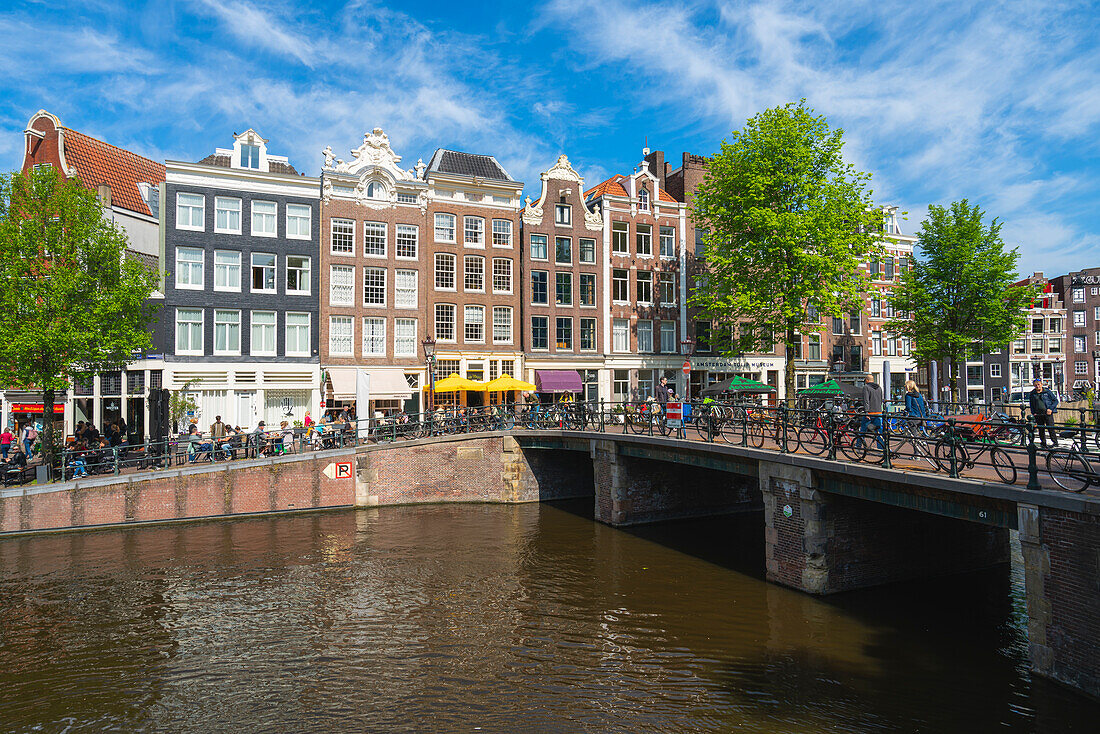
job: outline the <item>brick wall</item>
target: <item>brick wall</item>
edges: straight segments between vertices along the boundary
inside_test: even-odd
[[[1100,517],[1051,508],[1020,505],[1020,538],[1025,564],[1025,578],[1032,666],[1036,671],[1100,698]]]

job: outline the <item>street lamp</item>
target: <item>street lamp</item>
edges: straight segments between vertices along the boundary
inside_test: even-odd
[[[686,357],[688,362],[690,362],[690,358],[694,353],[696,346],[695,338],[690,336],[685,336],[683,340],[680,342],[681,354]],[[689,368],[684,376],[685,380],[685,385],[684,398],[685,402],[690,402],[690,363]]]
[[[430,411],[434,410],[434,389],[435,385],[434,370],[434,365],[436,345],[436,340],[430,335],[421,341],[421,344],[425,355],[427,372],[430,386],[427,404],[427,410]]]

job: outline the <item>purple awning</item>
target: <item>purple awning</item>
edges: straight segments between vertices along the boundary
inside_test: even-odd
[[[538,391],[556,393],[567,392],[578,393],[583,392],[583,382],[577,370],[535,370],[535,383]]]

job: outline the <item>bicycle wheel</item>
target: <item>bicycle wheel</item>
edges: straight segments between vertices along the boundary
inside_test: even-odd
[[[821,430],[813,426],[806,426],[799,429],[797,436],[797,445],[812,455],[822,455],[828,449],[828,436]]]
[[[1014,484],[1017,478],[1017,471],[1015,467],[1010,454],[998,448],[990,448],[990,461],[1001,481],[1007,484]]]
[[[1090,484],[1090,474],[1080,454],[1075,451],[1052,450],[1046,456],[1046,470],[1057,485],[1064,489],[1075,492],[1083,492]]]
[[[837,436],[837,442],[838,448],[845,458],[851,461],[859,462],[862,461],[866,454],[866,444],[859,440],[859,434],[855,432],[845,430]]]
[[[954,456],[955,468],[960,477],[967,463],[968,456],[965,447],[959,443],[952,443],[946,440],[942,440],[936,443],[933,455],[941,471],[950,472],[952,464],[952,455]]]
[[[673,428],[669,426],[667,420],[662,416],[658,417],[655,417],[656,423],[656,427],[662,436],[668,436],[673,432]]]
[[[759,420],[750,420],[747,425],[748,437],[748,444],[755,448],[761,448],[764,442],[765,430],[763,422]]]

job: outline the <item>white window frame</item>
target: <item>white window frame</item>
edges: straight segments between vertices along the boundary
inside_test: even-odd
[[[434,254],[433,263],[433,286],[435,291],[452,292],[457,292],[457,255],[450,253],[440,253],[438,252]],[[449,261],[452,286],[439,286],[440,263]]]
[[[513,275],[512,258],[492,258],[492,292],[499,294],[513,294]],[[507,270],[506,276],[504,273],[499,274],[501,278],[507,277],[507,289],[501,289],[497,287],[498,269],[498,264],[506,264]]]
[[[637,346],[638,353],[650,353],[654,352],[653,327],[653,320],[642,319],[636,322]]]
[[[362,355],[364,358],[371,357],[386,357],[387,333],[387,326],[385,317],[365,316],[362,320]],[[380,346],[380,351],[368,351],[368,342],[372,342],[376,345]],[[380,325],[380,332],[374,328]],[[368,331],[368,322],[372,328]]]
[[[249,354],[253,356],[273,356],[277,354],[277,350],[278,342],[277,338],[278,324],[278,313],[273,310],[251,310],[250,315],[249,327],[250,343]],[[257,342],[262,341],[255,338],[257,325],[270,330],[272,345],[270,350],[265,349],[261,346],[257,347]],[[257,314],[269,315],[273,317],[271,323],[257,324],[256,319]]]
[[[394,307],[398,309],[414,309],[418,308],[418,271],[406,269],[396,269],[394,281],[395,295]],[[411,304],[402,302],[401,294],[410,292],[411,289],[412,299]],[[402,287],[402,278],[411,278],[412,288]]]
[[[494,218],[492,221],[492,241],[493,247],[512,249],[513,247],[513,236],[514,226],[512,220],[506,219]]]
[[[640,270],[635,273],[636,291],[636,298],[638,305],[653,305],[654,301],[653,296],[653,275],[652,271]],[[640,292],[642,284],[648,281],[649,285],[649,298],[643,299]]]
[[[311,356],[312,319],[311,313],[307,312],[286,311],[284,319],[284,333],[285,355],[289,357],[307,357]],[[305,330],[306,328],[305,349],[297,351],[291,351],[290,331],[293,326],[296,330],[301,328],[301,325],[293,325],[290,322],[290,316],[306,316]]]
[[[418,320],[414,318],[396,318],[394,324],[394,351],[393,353],[395,357],[417,357],[417,352]],[[403,337],[400,334],[400,326],[412,326],[412,333],[411,338],[407,336]],[[402,339],[408,340],[409,349],[405,350],[401,349]]]
[[[486,286],[485,257],[477,255],[464,255],[463,260],[464,264],[463,273],[463,291],[471,293],[486,293]],[[480,265],[480,273],[481,287],[468,287],[468,280],[471,274],[470,264]],[[476,276],[477,272],[471,273]]]
[[[278,269],[278,254],[267,252],[252,252],[250,255],[250,293],[263,293],[272,294],[278,292],[278,281],[277,277]],[[271,256],[274,260],[272,268],[274,284],[272,288],[257,288],[254,286],[253,271],[256,266],[255,258],[259,255]]]
[[[463,321],[463,343],[481,344],[485,344],[485,306],[478,304],[464,304],[463,309],[464,318]],[[480,323],[481,331],[481,338],[467,336],[467,328],[470,326],[475,326]],[[480,312],[480,322],[476,319],[470,321],[469,316]]]
[[[311,239],[312,231],[312,206],[298,203],[287,203],[285,209],[285,230],[287,239],[307,240]],[[293,219],[296,222],[298,233],[292,233],[291,223]],[[301,234],[301,224],[304,219],[306,232]],[[304,210],[304,216],[300,213]],[[292,215],[292,211],[298,212]]]
[[[549,317],[544,315],[532,315],[531,320],[531,329],[532,351],[543,352],[548,352],[549,350],[550,339],[549,332]],[[546,323],[545,331],[546,337],[546,346],[539,347],[535,345],[534,340],[535,322],[536,318]]]
[[[676,258],[675,245],[675,239],[676,228],[671,226],[663,225],[658,227],[659,243],[659,255],[662,259],[673,260]],[[668,238],[670,254],[665,254],[666,229]]]
[[[513,308],[506,306],[492,306],[492,344],[512,344],[514,329]],[[498,314],[507,314],[507,336],[504,338],[498,338],[497,327],[498,329]],[[499,325],[503,328],[503,320]]]
[[[277,237],[278,206],[277,202],[264,200],[252,200],[250,203],[250,210],[251,236],[258,237]],[[268,232],[263,230],[258,230],[256,226],[257,222],[257,216],[265,218],[271,216],[272,231]],[[256,211],[256,204],[266,205],[269,204],[274,207],[274,212],[270,214]],[[261,221],[267,221],[262,218]]]
[[[1083,353],[1087,352],[1087,337],[1083,336],[1074,336],[1074,349],[1075,353]]]
[[[611,286],[613,303],[618,304],[630,304],[630,285],[629,270],[624,268],[617,268],[612,270]],[[616,271],[626,273],[625,284],[626,282],[626,299],[617,299],[615,291],[617,278],[615,278]]]
[[[214,249],[213,276],[213,290],[217,292],[241,292],[242,259],[240,251]],[[236,284],[219,286],[218,282],[219,269],[226,269],[236,267]],[[235,263],[218,263],[219,256],[225,256],[225,254],[235,259]]]
[[[241,353],[241,311],[236,309],[223,309],[215,308],[213,313],[214,325],[213,354],[216,356],[239,356]],[[237,326],[236,343],[236,349],[229,348],[220,350],[218,348],[218,338],[219,326],[226,326],[226,340],[228,345],[228,341],[229,332],[228,327],[233,326]],[[235,323],[230,321],[219,321],[219,315],[225,316],[225,314],[235,314],[237,319]]]
[[[541,233],[534,233],[530,235],[529,242],[530,256],[531,260],[543,262],[549,262],[549,236]],[[535,256],[533,248],[536,237],[540,238],[544,256],[540,257]]]
[[[629,224],[626,222],[612,222],[611,242],[612,254],[614,255],[629,256]],[[618,249],[619,238],[615,237],[618,233],[622,234],[621,240],[623,245],[622,249]]]
[[[594,317],[583,317],[579,319],[579,327],[577,345],[578,351],[583,352],[596,352],[599,340],[598,330],[598,320]],[[591,330],[593,337],[592,346],[588,348],[584,347],[583,340],[586,322],[591,323]]]
[[[661,321],[658,328],[660,352],[666,354],[673,354],[677,353],[676,332],[676,322],[667,320]],[[666,344],[666,336],[670,336],[669,337]]]
[[[192,192],[177,192],[176,201],[176,229],[195,231],[205,231],[205,195]],[[202,200],[201,206],[196,206],[193,204],[183,204],[180,197],[195,197]],[[181,208],[186,208],[188,211],[187,224],[181,224],[181,218],[180,216]],[[199,215],[200,225],[196,226],[191,223],[194,218],[192,214],[193,209],[198,209]]]
[[[387,293],[388,285],[388,273],[387,268],[375,266],[364,266],[363,271],[363,288],[362,305],[366,308],[385,308],[388,303]],[[366,289],[368,282],[368,272],[372,274],[381,272],[382,276],[382,281],[381,285],[382,291],[382,301],[379,303],[368,303],[366,299]]]
[[[1085,287],[1074,287],[1072,290],[1072,303],[1085,303]]]
[[[598,299],[597,290],[597,277],[595,273],[585,273],[583,272],[579,274],[578,280],[577,303],[579,308],[596,308]],[[591,294],[592,292],[592,302],[587,304],[583,301],[584,288],[584,284],[586,280],[590,281],[592,285]]]
[[[468,248],[483,249],[485,246],[485,218],[481,216],[471,215],[465,215],[463,218],[463,246]],[[468,238],[471,233],[478,237],[472,240]],[[469,225],[475,225],[473,229]]]
[[[532,278],[531,283],[531,296],[532,298],[531,305],[549,305],[550,301],[549,296],[549,271],[545,270],[530,270]],[[544,276],[545,286],[546,300],[540,302],[534,300],[534,275],[538,273]]]
[[[670,271],[660,271],[657,276],[657,282],[658,300],[661,306],[673,306],[677,305],[675,272]],[[666,281],[671,281],[671,300],[665,301],[664,285]]]
[[[354,357],[354,347],[355,343],[354,334],[354,326],[355,320],[353,316],[335,315],[330,316],[329,333],[329,355],[341,357]],[[343,326],[349,327],[346,333],[341,335],[341,342],[347,345],[344,349],[338,349],[336,339],[337,332],[336,327],[337,321]]]
[[[356,219],[336,218],[335,217],[330,220],[330,253],[335,256],[342,257],[350,257],[354,258],[356,255],[356,247],[355,243],[356,235]],[[343,226],[350,225],[350,233],[340,232],[341,237],[350,237],[349,246],[351,250],[345,251],[338,251],[334,249],[334,241],[335,229],[337,225]]]
[[[1076,328],[1083,328],[1087,326],[1086,315],[1086,310],[1075,310],[1073,313],[1073,326]]]
[[[363,252],[363,256],[367,258],[382,259],[386,259],[388,254],[388,227],[385,222],[371,221],[362,221],[362,229],[364,237],[363,241],[364,247]],[[381,252],[369,252],[367,243],[368,237],[378,237],[378,228],[381,227]]]
[[[338,306],[351,307],[355,305],[355,294],[356,272],[357,268],[353,265],[346,265],[334,264],[330,266],[329,291],[329,302],[330,306]],[[333,299],[334,287],[337,287],[335,275],[338,270],[342,275],[351,272],[349,297],[346,301]],[[347,286],[339,284],[340,289]]]
[[[646,224],[636,224],[635,229],[635,244],[636,256],[640,258],[653,258],[653,238],[652,225]],[[640,245],[644,239],[647,243],[648,252],[642,253]]]
[[[629,319],[614,318],[612,325],[612,353],[630,353],[630,323]],[[625,346],[620,348],[619,336],[625,336]]]
[[[555,203],[555,226],[572,226],[572,220],[571,213],[572,209],[569,204]]]
[[[434,242],[455,243],[457,220],[456,215],[449,213],[435,213],[434,218]],[[444,232],[450,230],[450,238],[440,237],[441,228]],[[449,226],[445,223],[449,217]],[[441,227],[440,222],[443,221],[444,225]]]
[[[241,199],[235,197],[215,196],[215,205],[214,232],[218,233],[239,235],[242,234],[242,226],[243,208]],[[224,211],[236,215],[237,221],[237,225],[235,228],[230,226],[224,227],[220,227],[218,223],[219,213]],[[224,206],[227,203],[235,204],[235,208]]]
[[[175,286],[176,290],[203,290],[205,286],[205,249],[200,247],[192,247],[176,246],[176,261]],[[185,283],[180,280],[182,272],[180,254],[185,251],[190,252],[197,252],[201,255],[198,261],[199,282],[197,284],[189,281]],[[185,261],[188,265],[188,274],[192,271],[197,261]]]
[[[286,276],[286,295],[310,295],[311,291],[312,265],[312,258],[305,255],[289,254],[284,256]],[[290,275],[292,258],[301,258],[305,261],[304,276],[305,289],[291,289],[291,280]],[[295,270],[304,270],[301,268],[295,268]]]
[[[176,308],[174,316],[175,322],[174,339],[175,355],[198,356],[204,355],[205,334],[205,310],[201,308]],[[198,335],[199,349],[181,349],[179,345],[179,330],[181,322],[180,317],[180,311],[193,312],[198,312],[200,319],[196,322],[191,320],[182,323],[193,324],[198,322],[199,326]],[[189,329],[189,342],[193,342]]]
[[[436,303],[433,312],[433,331],[434,337],[438,342],[447,343],[456,343],[457,337],[457,305],[450,303]],[[451,326],[451,337],[447,338],[439,335],[439,317],[441,308],[449,308],[451,316],[450,322]]]
[[[418,225],[399,223],[395,225],[395,258],[398,260],[418,260],[419,248],[419,229]],[[408,239],[411,234],[413,255],[405,255],[401,254],[401,249],[408,246]],[[406,241],[402,242],[403,236]]]

